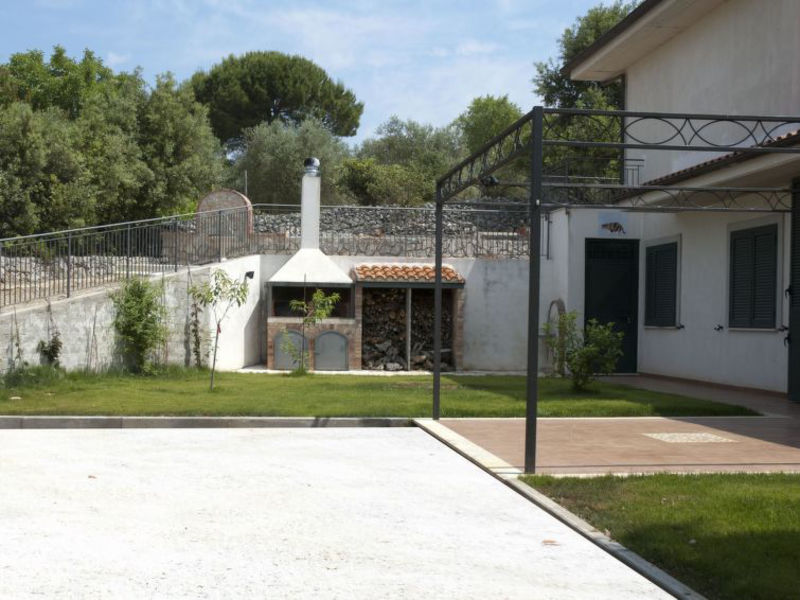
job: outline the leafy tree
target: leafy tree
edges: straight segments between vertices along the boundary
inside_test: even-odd
[[[378,164],[374,158],[361,159],[354,158],[343,161],[338,181],[339,186],[348,191],[352,199],[362,205],[372,206],[389,205],[411,206],[419,204],[430,195],[430,181],[423,173],[406,166],[398,164]]]
[[[562,72],[562,67],[591,45],[627,15],[639,3],[616,0],[608,5],[601,4],[590,9],[585,15],[578,18],[572,26],[565,29],[559,41],[559,57],[557,62],[551,59],[547,62],[539,62],[535,63],[537,74],[533,80],[535,92],[540,95],[547,106],[575,108],[621,109],[624,101],[624,91],[621,82],[603,83],[570,80],[568,73]]]
[[[0,69],[0,105],[6,105],[16,101],[22,101],[29,104],[36,110],[52,107],[60,108],[71,118],[77,117],[81,110],[83,101],[96,90],[113,81],[114,75],[89,49],[85,50],[82,59],[78,62],[68,57],[64,48],[56,45],[49,60],[45,61],[43,52],[36,50],[14,54],[10,58],[9,63]]]
[[[499,97],[489,95],[473,99],[468,108],[453,122],[461,134],[463,142],[470,153],[476,152],[486,143],[522,117],[523,112],[517,105],[509,100],[507,95]],[[498,180],[515,183],[526,181],[529,175],[529,161],[526,156],[500,169],[495,175]],[[513,185],[490,186],[478,185],[482,196],[498,196],[511,197],[526,193],[523,188]]]
[[[143,159],[153,176],[146,181],[140,196],[146,202],[137,204],[139,211],[147,216],[165,215],[192,210],[196,200],[206,194],[221,178],[223,165],[221,149],[208,124],[206,107],[197,102],[189,86],[178,86],[170,73],[157,77],[155,86],[144,101],[140,104],[138,145],[141,150]]]
[[[273,51],[250,52],[238,57],[231,55],[215,66],[207,73],[198,71],[190,80],[197,98],[209,107],[211,122],[217,136],[224,141],[242,137],[246,129],[264,122],[270,124],[277,122],[298,124],[310,117],[315,118],[337,136],[351,136],[356,133],[364,104],[357,101],[355,95],[340,82],[334,82],[324,70],[311,61],[299,56],[291,56]]]
[[[85,225],[93,219],[93,194],[87,186],[82,158],[76,146],[74,124],[65,118],[62,111],[52,108],[36,112],[26,103],[17,102],[0,109],[0,231],[0,235],[7,236],[30,233],[43,228],[60,228]]]
[[[377,137],[365,141],[358,150],[356,159],[345,162],[339,181],[339,186],[360,204],[370,205],[381,204],[418,205],[434,200],[436,178],[444,172],[461,153],[460,136],[455,126],[437,128],[410,120],[404,121],[394,116],[377,128]]]
[[[219,336],[222,330],[221,326],[231,308],[241,306],[246,302],[248,291],[248,283],[246,279],[240,282],[233,279],[224,271],[219,268],[212,272],[210,281],[191,286],[189,292],[194,302],[204,307],[210,307],[215,326],[215,333],[212,365],[210,377],[210,391],[214,390],[214,380]]]
[[[474,98],[469,106],[455,121],[455,125],[460,131],[468,151],[473,154],[487,142],[524,115],[522,110],[514,103],[509,100],[507,95],[496,97],[489,95]]]
[[[316,289],[310,301],[294,299],[290,301],[290,309],[300,315],[302,319],[301,331],[301,346],[304,345],[302,341],[305,340],[305,332],[307,327],[313,327],[325,319],[329,318],[341,296],[336,291],[327,296],[322,289]],[[291,356],[298,365],[292,374],[301,376],[307,374],[306,365],[308,361],[308,353],[294,345],[289,337],[285,328],[283,334],[282,350]]]
[[[290,204],[299,203],[304,159],[310,156],[320,158],[322,179],[322,199],[325,204],[340,204],[344,199],[335,184],[340,167],[348,152],[347,146],[330,132],[321,122],[312,117],[299,124],[278,122],[261,124],[245,131],[243,153],[236,161],[232,168],[230,185],[242,190],[246,170],[248,182],[248,195],[253,202],[272,204]]]
[[[592,8],[583,16],[578,18],[572,26],[566,29],[559,40],[559,57],[557,62],[553,60],[536,63],[537,74],[533,80],[535,91],[543,98],[545,105],[563,108],[579,108],[609,110],[618,110],[624,107],[624,88],[621,81],[603,82],[573,81],[562,69],[566,64],[591,45],[629,13],[638,3],[616,0],[608,5],[601,4]],[[593,149],[573,150],[563,147],[550,148],[545,157],[545,173],[557,176],[571,176],[594,177],[602,181],[619,181],[621,176],[622,152],[615,149]],[[591,119],[580,117],[560,117],[550,124],[551,130],[563,139],[586,139],[614,142],[619,140],[620,132],[619,123],[612,117],[595,117]],[[601,190],[586,191],[585,201],[604,203],[605,199]]]
[[[56,46],[48,60],[37,50],[12,55],[0,69],[0,235],[7,236],[161,215],[191,208],[192,203],[219,182],[225,161],[208,122],[206,109],[194,99],[190,88],[178,86],[169,74],[159,77],[151,90],[138,72],[115,74],[87,49],[79,61],[68,57],[63,48]]]

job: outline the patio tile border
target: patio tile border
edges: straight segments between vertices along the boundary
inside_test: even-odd
[[[707,600],[706,598],[683,583],[595,528],[590,524],[538,491],[519,480],[519,476],[523,474],[521,470],[511,465],[443,425],[431,419],[414,419],[414,424],[476,465],[540,508],[547,512],[602,549],[616,558],[641,575],[677,598],[689,600]]]

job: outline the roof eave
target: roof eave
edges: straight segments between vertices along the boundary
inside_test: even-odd
[[[725,0],[705,0],[701,2],[692,2],[692,0],[646,0],[594,43],[562,67],[562,73],[574,80],[603,82],[612,80],[624,74],[629,66],[696,23],[700,18],[721,4]]]

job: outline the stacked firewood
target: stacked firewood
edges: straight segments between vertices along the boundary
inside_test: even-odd
[[[397,288],[366,288],[363,295],[362,320],[362,363],[364,369],[396,371],[406,369],[406,290]],[[433,325],[434,317],[433,294],[432,290],[414,290],[412,294],[411,349],[411,370],[431,370],[433,366]],[[449,290],[443,296],[442,345],[442,370],[450,370],[452,363],[451,341],[452,337],[452,313]]]

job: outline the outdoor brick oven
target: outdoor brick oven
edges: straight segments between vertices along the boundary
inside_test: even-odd
[[[429,369],[432,364],[434,269],[432,265],[413,263],[388,263],[355,265],[350,276],[319,249],[320,195],[319,160],[307,158],[302,183],[301,206],[301,248],[267,282],[267,368],[288,369],[297,366],[283,348],[282,338],[288,335],[296,349],[303,344],[309,355],[308,367],[317,370],[343,370],[367,368],[384,370]],[[451,266],[443,266],[444,297],[443,363],[452,369],[461,364],[463,348],[463,279]],[[305,330],[305,341],[301,337],[302,319],[288,308],[292,299],[308,300],[318,287],[328,293],[337,292],[341,297],[331,318]],[[362,348],[370,353],[362,361]]]
[[[297,349],[302,343],[309,354],[309,368],[323,370],[346,370],[360,367],[360,316],[356,314],[357,303],[352,279],[319,249],[320,193],[319,161],[313,157],[305,160],[306,171],[302,180],[301,203],[301,247],[268,281],[267,352],[267,368],[291,368],[295,366],[292,357],[283,352],[282,343],[283,336],[289,336]],[[335,291],[342,296],[331,318],[305,331],[305,340],[302,340],[302,318],[292,313],[289,307],[291,300],[308,300],[318,287],[329,293]]]

